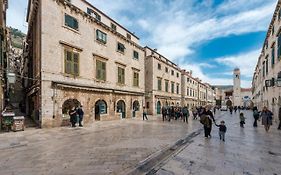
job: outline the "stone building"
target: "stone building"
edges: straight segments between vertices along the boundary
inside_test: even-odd
[[[182,104],[190,108],[197,106],[198,106],[198,83],[197,79],[192,76],[192,71],[181,70],[181,81],[182,99]]]
[[[7,98],[6,93],[7,86],[6,88],[7,81],[6,79],[7,57],[7,36],[6,17],[6,11],[8,8],[8,0],[0,0],[0,77],[5,77],[0,79],[0,111],[2,111],[4,107],[5,103],[5,98]]]
[[[215,104],[215,91],[211,85],[207,83],[205,83],[206,87],[207,87],[206,90],[207,91],[206,94],[207,99],[206,100],[207,105],[211,105],[214,106]]]
[[[28,27],[26,57],[28,60],[27,72],[29,79],[26,87],[27,97],[27,113],[42,127],[48,127],[61,126],[67,124],[69,120],[68,112],[70,108],[82,105],[85,113],[84,120],[85,123],[90,123],[97,120],[107,120],[136,117],[140,117],[144,100],[144,50],[139,44],[139,38],[85,0],[29,0],[27,17]]]
[[[145,88],[146,96],[145,98],[148,114],[156,115],[161,113],[161,108],[164,106],[181,106],[181,70],[177,65],[166,58],[159,53],[157,51],[146,46],[145,49]]]
[[[280,22],[281,18],[281,1],[278,0],[276,7],[267,32],[266,37],[264,41],[262,50],[257,62],[253,76],[252,81],[253,93],[253,97],[254,105],[261,109],[266,106],[277,115],[278,113],[278,109],[281,105],[281,60],[281,26]]]

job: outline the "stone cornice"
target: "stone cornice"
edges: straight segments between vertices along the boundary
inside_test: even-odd
[[[94,23],[106,30],[110,32],[121,39],[143,51],[144,51],[144,48],[136,43],[128,39],[120,33],[112,29],[108,26],[100,21],[99,21],[90,15],[79,8],[64,0],[53,0],[55,1],[59,4],[62,4],[65,8],[68,7],[71,11],[75,11],[76,13],[81,15],[82,17],[90,22]]]

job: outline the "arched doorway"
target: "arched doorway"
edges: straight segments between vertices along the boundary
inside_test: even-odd
[[[63,117],[67,117],[68,115],[69,110],[70,110],[74,107],[76,108],[82,104],[76,99],[69,99],[65,101],[62,106],[62,114],[66,116]]]
[[[226,104],[228,108],[229,107],[232,106],[232,101],[231,100],[227,100]]]
[[[123,100],[119,100],[117,103],[117,107],[116,111],[121,114],[121,118],[126,118],[126,106],[124,101]]]
[[[68,126],[70,121],[69,111],[74,107],[75,108],[76,108],[82,104],[76,99],[69,99],[65,101],[64,102],[62,106],[62,116],[63,120],[62,121],[61,126]]]
[[[101,114],[106,114],[107,112],[107,105],[105,101],[103,100],[98,100],[95,104],[95,110],[94,108],[95,114],[95,120],[98,120],[99,122]]]
[[[133,116],[131,117],[136,117],[136,111],[139,111],[140,106],[138,101],[137,100],[133,102]]]
[[[157,114],[161,114],[161,103],[162,102],[158,101],[156,106]]]

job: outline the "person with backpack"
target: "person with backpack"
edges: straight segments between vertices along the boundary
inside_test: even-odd
[[[257,122],[259,118],[259,112],[256,106],[255,108],[254,106],[253,110],[253,114],[254,120],[253,127],[257,127]]]
[[[202,108],[202,114],[200,116],[200,123],[203,124],[204,128],[205,139],[206,138],[211,137],[212,124],[212,120],[215,124],[215,120],[213,114],[210,110],[208,107],[208,109],[204,108]]]

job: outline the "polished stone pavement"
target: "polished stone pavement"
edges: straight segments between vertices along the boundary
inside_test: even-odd
[[[161,164],[157,169],[157,175],[281,175],[281,131],[276,129],[277,127],[277,118],[275,121],[269,132],[265,132],[264,128],[259,124],[258,128],[253,128],[252,125],[253,121],[252,112],[244,112],[247,118],[245,128],[240,128],[239,123],[239,118],[238,114],[233,114],[231,117],[229,113],[221,118],[226,121],[228,129],[226,136],[226,142],[219,141],[218,131],[217,127],[213,126],[212,137],[211,139],[205,139],[203,133],[197,137],[193,138],[193,142]]]
[[[134,168],[141,162],[158,151],[166,148],[173,144],[179,139],[185,137],[188,133],[201,127],[198,121],[191,122],[187,124],[180,121],[162,122],[160,117],[150,117],[148,121],[143,121],[139,119],[129,119],[117,121],[96,122],[92,125],[81,128],[72,128],[68,127],[47,129],[31,129],[20,132],[0,133],[0,175],[62,175],[119,174],[125,174]]]

